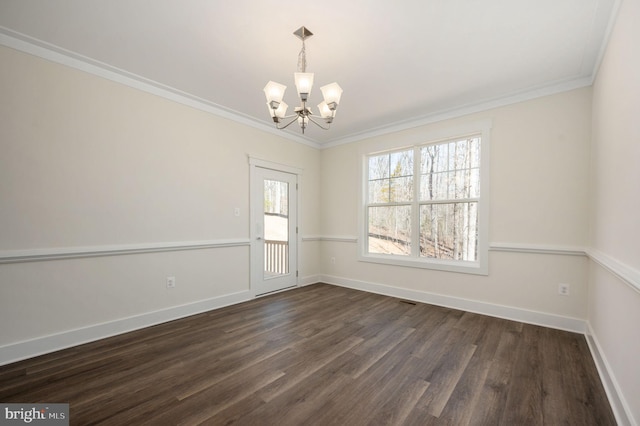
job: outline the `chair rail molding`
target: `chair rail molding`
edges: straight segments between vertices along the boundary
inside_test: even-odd
[[[634,290],[640,293],[640,271],[594,248],[589,248],[587,251],[587,255],[596,263],[617,277]]]
[[[581,256],[585,256],[587,255],[585,247],[553,245],[543,245],[523,243],[515,243],[493,242],[489,246],[489,251],[512,252],[527,253],[550,254],[562,255]]]
[[[247,238],[242,238],[238,239],[229,239],[194,241],[164,242],[130,244],[76,247],[40,248],[36,249],[14,250],[0,251],[0,264],[53,260],[121,255],[147,253],[188,250],[197,250],[226,247],[249,246],[251,241]]]

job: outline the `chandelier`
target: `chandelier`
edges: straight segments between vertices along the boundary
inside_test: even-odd
[[[318,106],[320,117],[326,122],[326,127],[312,117],[311,107],[307,107],[308,98],[312,87],[315,73],[306,72],[306,57],[305,40],[313,35],[308,29],[303,26],[292,33],[302,40],[302,48],[298,56],[297,71],[294,75],[295,85],[302,105],[295,108],[294,114],[287,116],[286,112],[288,105],[282,100],[287,86],[272,81],[268,82],[264,89],[270,114],[275,124],[278,129],[285,129],[295,121],[299,124],[303,134],[310,122],[327,131],[334,118],[343,90],[336,82],[320,87],[324,100]]]

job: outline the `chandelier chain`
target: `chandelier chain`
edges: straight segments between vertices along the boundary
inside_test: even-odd
[[[306,59],[306,48],[305,43],[303,38],[302,43],[302,48],[298,56],[298,62],[297,66],[298,72],[305,73],[307,64]]]

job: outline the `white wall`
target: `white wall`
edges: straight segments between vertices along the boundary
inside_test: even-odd
[[[316,149],[146,93],[87,73],[0,46],[0,254],[35,253],[42,249],[111,248],[204,241],[239,243],[229,247],[0,264],[0,350],[18,342],[45,337],[169,309],[175,315],[189,311],[178,307],[191,304],[201,309],[240,300],[235,295],[249,293],[249,155],[303,169],[300,206],[300,233],[315,235],[319,233],[318,203],[320,154]],[[300,263],[302,277],[318,276],[318,242],[302,243]],[[167,276],[176,276],[177,288],[168,291],[165,281]],[[240,208],[240,217],[233,216],[235,207]]]
[[[570,247],[584,247],[587,241],[588,171],[590,134],[591,90],[586,88],[506,106],[460,118],[328,149],[322,151],[322,229],[325,236],[358,236],[360,165],[362,156],[367,153],[404,145],[408,140],[429,142],[427,134],[480,120],[492,119],[491,153],[490,242],[532,248],[543,246],[549,250]],[[490,251],[489,276],[478,276],[359,262],[357,258],[357,245],[353,242],[336,241],[330,238],[323,243],[321,267],[330,281],[355,286],[380,285],[375,287],[386,291],[409,290],[415,295],[426,293],[537,312],[550,316],[586,319],[586,256]],[[558,296],[557,283],[571,283],[571,297]],[[335,265],[329,260],[336,257]]]
[[[623,0],[602,64],[595,82],[593,92],[593,134],[590,188],[592,192],[591,207],[590,242],[595,261],[590,265],[588,318],[595,342],[599,347],[615,386],[623,398],[627,416],[632,424],[640,424],[640,165],[640,52],[638,41],[640,37],[640,0]]]
[[[25,355],[10,349],[23,346],[29,355],[158,321],[242,300],[249,292],[249,179],[247,155],[304,169],[300,205],[301,252],[300,263],[301,283],[314,282],[318,277],[340,284],[572,329],[587,319],[604,368],[629,420],[640,418],[638,358],[640,353],[637,325],[640,321],[640,295],[632,287],[640,273],[639,169],[640,55],[635,40],[639,40],[639,0],[625,0],[594,87],[554,95],[321,151],[89,74],[0,46],[0,255],[45,249],[89,247],[94,249],[195,241],[240,241],[232,246],[44,261],[0,263],[0,363]],[[363,154],[456,125],[482,119],[492,119],[491,148],[490,275],[478,276],[357,262],[359,164]],[[559,282],[572,284],[570,298],[556,295]],[[164,287],[167,275],[176,275],[178,287],[170,292]],[[591,260],[578,254],[582,248],[590,245]],[[240,207],[241,217],[234,217],[233,208]]]

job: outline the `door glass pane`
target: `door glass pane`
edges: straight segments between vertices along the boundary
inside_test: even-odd
[[[289,274],[289,184],[285,182],[264,179],[264,186],[264,271],[265,279],[271,277]]]

